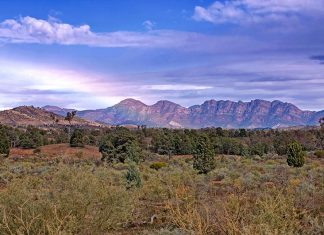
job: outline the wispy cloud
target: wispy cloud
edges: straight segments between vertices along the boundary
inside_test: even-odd
[[[204,86],[185,84],[175,84],[169,85],[171,84],[167,84],[165,85],[145,85],[141,87],[144,89],[152,90],[165,91],[178,91],[195,90],[204,90],[214,88],[210,86]]]
[[[142,23],[142,25],[146,28],[144,29],[151,30],[155,27],[156,23],[149,20],[147,20]]]
[[[225,0],[227,1],[216,1],[211,5],[207,7],[197,6],[195,7],[193,19],[200,21],[206,21],[217,24],[225,23],[244,24],[271,22],[286,22],[288,20],[293,20],[301,16],[316,17],[324,13],[324,1],[320,0],[280,0],[282,1],[274,0],[235,0],[231,1]]]
[[[89,25],[74,26],[69,24],[63,23],[52,17],[47,20],[38,19],[28,16],[17,19],[7,19],[0,23],[0,42],[5,43],[25,43],[48,44],[75,45],[84,45],[96,47],[129,47],[152,48],[175,48],[192,46],[188,48],[200,46],[201,41],[212,41],[216,38],[193,32],[185,32],[170,30],[153,30],[155,23],[150,21],[146,21],[142,24],[149,30],[144,32],[126,31],[104,32],[93,32]]]
[[[310,59],[312,60],[319,61],[319,63],[323,65],[324,63],[324,55],[317,55],[315,56],[311,56]]]
[[[175,93],[176,91],[187,92],[199,90],[204,90],[212,88],[212,86],[192,85],[187,82],[180,84],[159,84],[159,81],[150,81],[150,79],[134,79],[120,75],[85,71],[80,69],[69,68],[69,69],[17,61],[12,61],[0,58],[0,109],[22,105],[31,105],[42,106],[48,104],[80,109],[101,108],[116,104],[121,100],[130,97],[140,99],[146,102],[152,102],[160,99],[161,92],[171,92]]]
[[[0,23],[0,41],[10,43],[28,43],[51,44],[76,45],[83,45],[103,47],[168,47],[176,46],[177,43],[172,36],[177,32],[169,31],[159,31],[137,32],[120,31],[114,32],[95,33],[91,30],[89,25],[74,26],[69,24],[59,22],[58,20],[51,18],[48,20],[37,19],[32,17],[26,16],[16,20],[12,19],[8,19]],[[147,27],[153,28],[153,22],[147,21],[143,23]]]
[[[66,45],[83,45],[93,47],[120,48],[143,48],[174,49],[186,51],[195,51],[211,53],[227,51],[238,52],[244,50],[251,50],[252,46],[262,48],[265,43],[259,42],[246,36],[219,35],[201,34],[203,33],[171,30],[153,30],[154,25],[150,20],[143,23],[149,30],[143,32],[129,31],[101,32],[93,32],[89,25],[74,26],[69,24],[63,23],[52,17],[47,20],[38,19],[27,16],[16,20],[12,19],[8,19],[0,23],[0,44],[11,43],[22,43],[45,44],[49,45],[53,44]]]
[[[39,64],[35,64],[17,61],[11,61],[4,59],[0,59],[0,94],[1,106],[6,107],[11,107],[24,104],[43,105],[47,103],[52,104],[61,105],[69,107],[88,108],[90,105],[98,107],[102,107],[106,105],[110,105],[126,97],[122,92],[126,87],[118,83],[118,77],[111,75],[85,71],[80,70],[56,68],[52,66],[43,66]]]

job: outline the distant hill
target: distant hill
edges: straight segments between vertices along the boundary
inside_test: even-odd
[[[319,118],[324,116],[324,110],[319,112],[311,111],[304,111],[292,104],[283,102],[276,100],[272,102],[258,99],[247,102],[235,102],[227,100],[223,101],[209,100],[200,105],[195,105],[188,108],[183,107],[178,104],[165,100],[159,101],[152,105],[147,105],[138,100],[130,99],[126,99],[115,105],[104,109],[78,111],[77,115],[83,119],[101,122],[113,125],[146,125],[152,127],[189,128],[217,127],[232,128],[281,128],[293,126],[318,125]],[[46,105],[44,108],[58,114],[66,113],[67,109],[55,108],[48,109]]]
[[[68,112],[76,111],[75,109],[59,108],[61,107],[47,105],[41,108],[45,109],[47,111],[60,115],[65,117]]]
[[[1,124],[17,126],[25,126],[29,125],[36,126],[59,125],[69,125],[69,122],[65,120],[64,116],[53,113],[41,108],[37,108],[32,106],[21,106],[16,108],[8,110],[0,111],[0,122]],[[75,117],[71,123],[72,125],[87,126],[100,126],[100,124],[92,121],[82,119],[79,117]],[[59,121],[57,122],[54,121],[54,118]]]

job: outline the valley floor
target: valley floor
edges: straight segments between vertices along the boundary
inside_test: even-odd
[[[43,146],[37,151],[30,150],[12,149],[9,158],[2,158],[0,164],[0,234],[142,234],[149,235],[158,234],[162,235],[173,234],[251,234],[323,234],[324,227],[324,159],[307,156],[305,165],[301,168],[287,167],[286,158],[268,155],[262,157],[216,156],[216,169],[206,175],[199,175],[192,168],[192,160],[190,156],[175,156],[170,159],[164,156],[156,155],[149,156],[146,161],[136,166],[140,176],[138,185],[130,185],[126,176],[130,165],[121,163],[109,166],[98,161],[100,154],[95,147],[75,148],[62,144]],[[162,168],[153,168],[154,163]]]

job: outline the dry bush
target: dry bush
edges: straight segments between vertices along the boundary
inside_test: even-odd
[[[189,187],[181,186],[183,187],[176,188],[173,193],[172,198],[167,204],[166,207],[168,209],[169,217],[173,224],[182,230],[187,232],[187,233],[200,235],[207,234],[212,234],[214,229],[214,225],[211,220],[211,216],[210,209],[207,205],[198,201],[193,195]]]
[[[223,174],[224,178],[221,183],[215,184],[208,184],[207,194],[202,190],[197,179],[193,179],[192,185],[181,184],[174,187],[170,188],[170,197],[166,204],[167,214],[169,223],[184,231],[194,234],[240,234],[244,235],[253,234],[320,234],[324,227],[323,208],[324,203],[323,174],[323,166],[319,166],[311,171],[307,172],[300,169],[296,169],[290,172],[283,172],[281,167],[267,169],[268,178],[270,182],[263,182],[263,178],[258,176],[259,172],[248,172],[249,167],[244,165],[240,167],[235,165],[236,170],[236,174]],[[213,180],[219,173],[224,171],[222,167],[212,172],[210,179]],[[229,163],[227,168],[233,168],[233,164]],[[279,169],[283,175],[277,173]],[[252,167],[257,170],[260,167]],[[285,164],[280,161],[278,164]]]
[[[90,168],[62,167],[53,175],[48,175],[45,177],[39,177],[27,176],[22,179],[17,179],[12,181],[5,190],[0,192],[0,234],[101,234],[104,232],[121,227],[126,224],[131,219],[136,193],[127,191],[122,185],[115,185],[108,175],[108,171],[104,171],[92,172]]]
[[[324,195],[323,164],[320,159],[314,158],[308,160],[303,168],[296,169],[288,167],[284,159],[262,160],[227,158],[218,161],[215,170],[206,175],[197,175],[192,168],[192,164],[180,158],[176,157],[168,162],[168,166],[157,171],[150,168],[151,162],[144,162],[139,165],[143,186],[139,189],[125,190],[125,164],[111,166],[99,165],[82,160],[69,163],[50,161],[21,161],[15,162],[7,158],[0,163],[0,234],[131,234],[158,234],[196,234],[200,235],[219,234],[266,234],[321,234],[324,228]]]

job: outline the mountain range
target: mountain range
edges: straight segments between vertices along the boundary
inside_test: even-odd
[[[283,102],[276,100],[272,102],[258,99],[247,102],[238,101],[238,102],[219,100],[221,101],[209,100],[200,105],[194,105],[187,108],[175,103],[166,100],[162,100],[152,105],[147,105],[138,100],[132,99],[126,99],[115,105],[104,109],[88,110],[78,111],[77,116],[85,120],[112,125],[146,125],[150,127],[189,128],[220,127],[227,128],[271,128],[295,126],[317,125],[320,118],[324,116],[324,110],[318,112],[314,111],[304,111],[292,104]],[[43,109],[63,116],[73,109],[66,109],[54,106],[45,106]]]
[[[41,108],[39,108],[32,106],[20,106],[13,109],[8,110],[0,111],[0,124],[15,126],[29,126],[27,125],[38,126],[63,125],[64,126],[70,124],[67,120],[65,120],[66,113],[63,115],[56,114]],[[96,127],[103,125],[98,123],[90,120],[85,120],[79,117],[74,117],[72,121],[71,121],[71,125],[85,126],[89,126]]]

